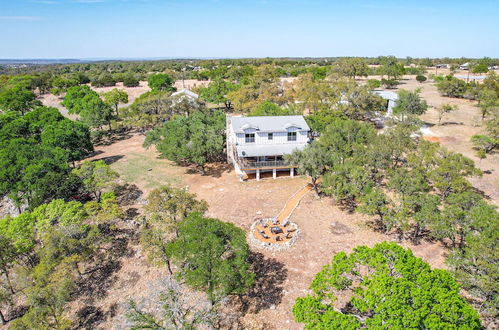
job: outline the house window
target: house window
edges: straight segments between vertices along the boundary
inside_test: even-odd
[[[287,140],[290,141],[296,141],[297,139],[297,133],[295,132],[288,132],[287,135]]]
[[[251,134],[245,134],[245,142],[248,143],[254,143],[255,141],[255,134],[253,133],[249,133]]]
[[[273,140],[273,133],[268,133],[268,140]]]

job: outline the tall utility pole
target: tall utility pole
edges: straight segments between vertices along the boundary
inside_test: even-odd
[[[181,70],[182,74],[182,84],[184,90],[185,88],[185,79],[184,75],[185,71],[185,67],[184,66]]]

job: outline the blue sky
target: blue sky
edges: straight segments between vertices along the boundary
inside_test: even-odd
[[[387,55],[421,57],[499,57],[499,0],[419,0],[377,0],[165,0],[0,0],[0,58],[129,58],[162,57],[241,57],[370,56]]]

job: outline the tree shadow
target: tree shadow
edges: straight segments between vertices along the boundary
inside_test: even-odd
[[[107,165],[110,165],[116,162],[124,157],[124,155],[113,155],[115,156],[110,156],[97,159],[93,160],[95,161],[99,161],[100,160],[104,161]]]
[[[120,185],[114,189],[114,193],[115,193],[119,204],[123,206],[131,205],[135,204],[138,199],[142,196],[143,192],[139,189],[137,185],[133,184],[129,184],[127,183],[123,185]]]
[[[99,308],[92,305],[87,305],[77,311],[76,315],[78,322],[78,329],[94,329],[96,325],[104,321],[106,317],[105,313]]]
[[[441,126],[456,125],[464,125],[464,123],[462,122],[446,121],[444,122],[443,122],[439,125]]]
[[[111,131],[113,132],[108,132],[104,133],[101,137],[95,139],[94,144],[94,146],[106,146],[110,145],[119,141],[128,139],[132,137],[131,131]]]
[[[83,273],[77,284],[77,290],[76,294],[83,297],[84,301],[89,304],[106,296],[108,291],[115,283],[117,279],[116,273],[122,268],[122,263],[121,258],[126,257],[131,257],[135,254],[134,250],[129,248],[129,242],[133,237],[133,230],[114,228],[107,224],[98,225],[103,238],[108,237],[109,243],[104,247],[95,252],[93,263]]]
[[[192,166],[187,169],[186,172],[188,174],[200,174],[200,173],[204,176],[211,176],[217,178],[221,177],[223,173],[227,173],[231,171],[232,169],[231,165],[230,164],[222,163],[211,163],[206,165],[204,169],[204,174],[200,169],[200,168]]]
[[[487,200],[491,200],[491,197],[488,195],[482,190],[475,187],[471,187],[472,192],[473,191],[479,195],[483,198]],[[485,173],[487,174],[491,174],[491,172],[489,173]],[[483,171],[484,173],[486,172],[484,171]]]
[[[108,318],[111,317],[111,318],[115,316],[117,311],[117,304],[112,304],[107,312],[105,312],[100,308],[96,307],[92,305],[87,305],[77,311],[76,315],[77,319],[77,329],[95,329],[97,325],[103,322]]]
[[[287,278],[288,271],[283,263],[272,258],[267,258],[261,253],[253,251],[250,257],[250,261],[252,264],[252,269],[256,276],[254,285],[249,291],[247,295],[242,297],[243,303],[241,308],[243,313],[257,313],[264,309],[268,309],[272,306],[275,306],[280,304],[284,295],[283,290],[284,283]]]
[[[89,158],[94,157],[103,153],[105,153],[101,150],[96,150],[94,151],[87,156]]]

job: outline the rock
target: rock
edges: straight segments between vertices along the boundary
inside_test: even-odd
[[[256,213],[257,215],[261,215],[263,213],[261,211],[257,211]]]

